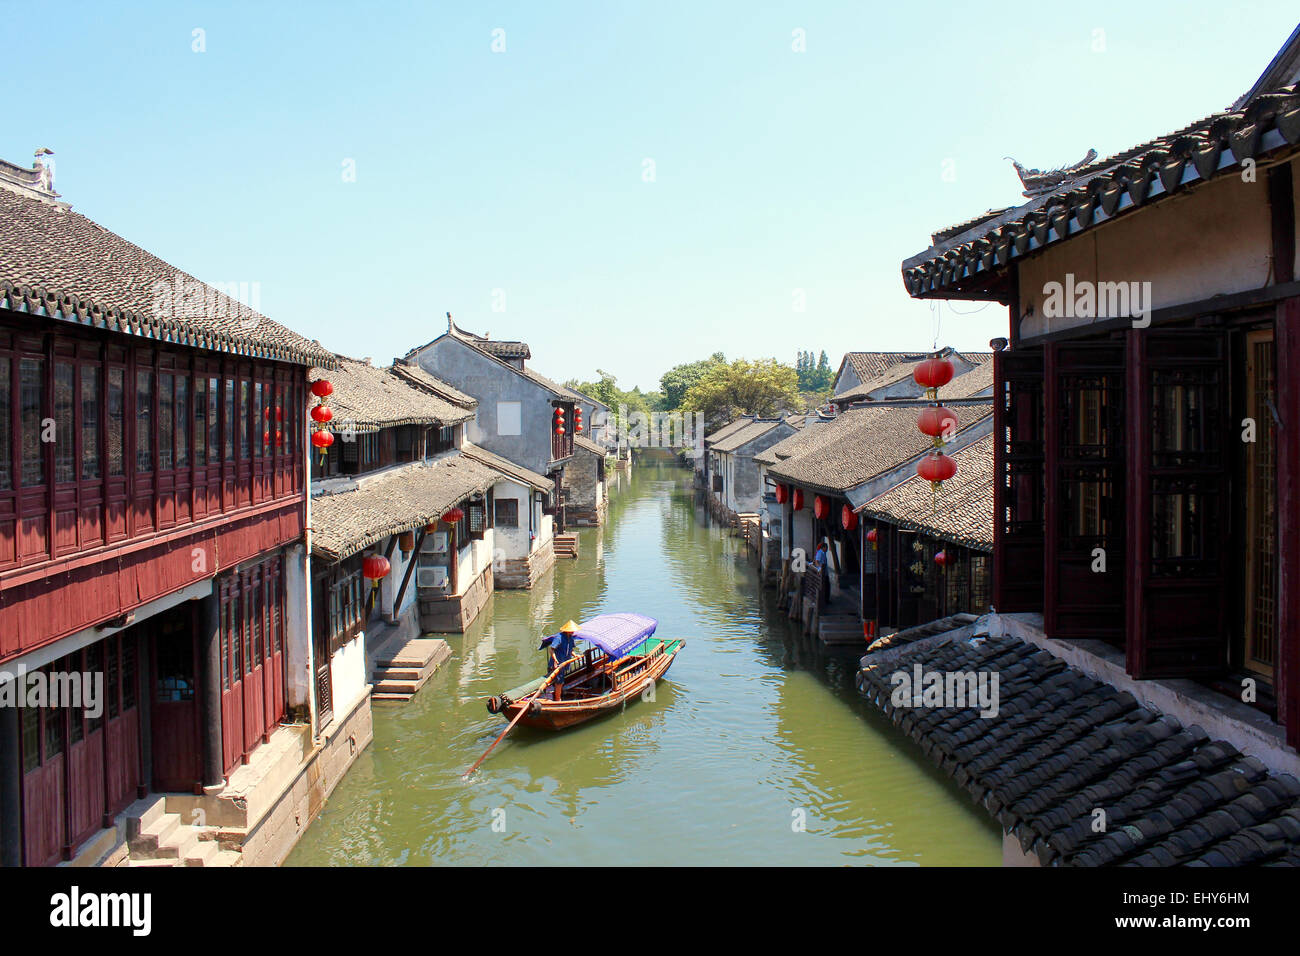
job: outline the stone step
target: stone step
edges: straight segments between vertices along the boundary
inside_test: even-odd
[[[413,696],[423,685],[424,681],[399,681],[381,680],[373,684],[372,695],[376,693],[383,694],[401,693]]]
[[[400,693],[372,692],[371,697],[372,701],[380,701],[407,702],[413,698],[413,694]]]
[[[391,666],[376,668],[375,676],[380,680],[399,680],[417,681],[425,679],[428,675],[420,668],[400,668]]]
[[[139,836],[141,832],[152,824],[165,813],[166,800],[164,796],[150,795],[136,800],[125,810],[127,838],[133,839]]]
[[[212,865],[212,861],[220,851],[220,846],[213,840],[199,840],[195,847],[188,851],[183,858],[183,864],[188,867],[204,867]]]

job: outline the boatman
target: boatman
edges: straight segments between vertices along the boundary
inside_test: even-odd
[[[563,626],[558,633],[543,639],[539,649],[549,648],[549,658],[548,673],[568,661],[573,654],[578,626],[573,620],[569,620]]]

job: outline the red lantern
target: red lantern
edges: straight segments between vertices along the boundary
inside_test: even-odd
[[[333,388],[330,382],[323,380],[315,381],[311,386],[311,393],[318,398],[325,398],[333,393]]]
[[[321,429],[313,432],[311,439],[313,445],[323,451],[331,446],[334,442],[334,437],[332,433],[326,429]]]
[[[845,531],[852,531],[856,529],[858,525],[858,516],[847,503],[842,507],[841,516],[841,523]]]
[[[554,433],[561,436],[565,434],[566,430],[563,425],[557,425]]]
[[[948,432],[956,431],[957,423],[955,414],[947,408],[941,405],[931,405],[922,410],[918,418],[918,427],[921,432],[929,436],[937,438]]]
[[[275,444],[280,447],[283,443],[283,434],[281,430],[277,429],[275,433]]]
[[[575,433],[582,433],[584,429],[583,425],[580,421],[575,424],[574,429]]]
[[[390,562],[380,554],[370,554],[363,561],[363,576],[372,582],[372,586],[377,588],[381,579],[387,576],[391,569]]]
[[[820,495],[816,495],[814,499],[814,516],[819,519],[824,519],[829,512],[829,504],[827,500]]]
[[[333,414],[332,410],[329,406],[322,404],[318,404],[311,409],[311,417],[315,422],[323,424],[330,422],[333,418]]]
[[[917,474],[922,478],[934,484],[950,479],[956,472],[956,465],[953,459],[941,453],[934,453],[922,459],[916,467]]]
[[[947,359],[931,358],[920,363],[915,369],[913,373],[914,380],[923,387],[927,389],[936,389],[945,385],[952,380],[955,370],[952,362]]]
[[[263,436],[263,445],[266,446],[270,444],[271,440],[271,433],[269,430],[265,430]]]
[[[802,510],[804,502],[804,497],[802,489],[796,488],[793,491],[792,506],[795,512]]]
[[[564,412],[563,408],[557,407],[555,409],[555,418],[558,420],[562,420],[564,417]]]
[[[784,504],[789,498],[789,491],[788,486],[779,483],[776,487],[775,496],[777,503]]]
[[[946,552],[941,550],[935,554],[934,559],[935,563],[941,567],[945,566],[948,560]]]
[[[878,539],[878,530],[874,527],[867,531],[866,536],[866,540],[874,545]]]
[[[455,524],[462,520],[464,516],[463,508],[453,507],[441,515],[441,520],[448,524]]]

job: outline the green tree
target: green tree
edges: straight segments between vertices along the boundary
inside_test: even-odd
[[[707,359],[675,366],[662,376],[660,382],[662,397],[660,404],[662,410],[673,411],[683,407],[683,403],[687,393],[709,369],[726,362],[723,352],[716,352]]]
[[[682,407],[687,411],[704,413],[707,426],[712,429],[740,415],[774,416],[805,408],[799,393],[798,375],[795,368],[772,359],[749,361],[739,359],[729,363],[717,363],[707,370],[686,393]]]

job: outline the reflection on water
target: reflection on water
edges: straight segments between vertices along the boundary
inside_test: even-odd
[[[560,562],[531,592],[498,592],[468,634],[449,636],[454,656],[410,703],[375,706],[375,741],[364,751],[287,861],[292,865],[403,864],[861,864],[997,865],[1001,840],[990,822],[901,735],[859,700],[853,688],[853,654],[826,654],[774,610],[738,540],[710,525],[692,498],[689,470],[647,462],[619,479],[606,527],[581,531],[580,559]],[[499,745],[471,781],[460,777],[505,725],[487,712],[482,700],[543,673],[537,638],[565,621],[623,609],[658,617],[661,637],[685,637],[688,643],[650,701],[637,701],[618,713],[560,734],[518,728]]]

